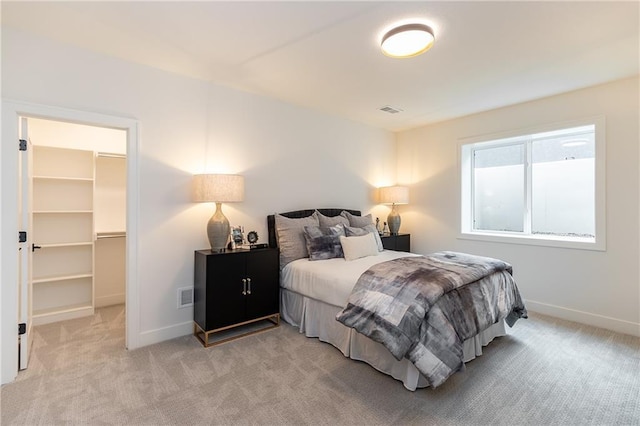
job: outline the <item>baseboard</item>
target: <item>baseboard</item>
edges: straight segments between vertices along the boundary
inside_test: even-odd
[[[61,321],[79,318],[94,315],[94,307],[84,307],[82,308],[76,308],[65,310],[58,312],[51,312],[51,313],[32,315],[32,325],[37,326],[51,323]]]
[[[621,333],[640,337],[640,324],[604,316],[538,302],[530,300],[524,300],[528,311],[534,312],[584,324],[606,329]],[[178,324],[140,333],[139,338],[139,347],[150,345],[183,336],[193,334],[193,320]]]
[[[138,343],[139,343],[138,347],[150,345],[183,336],[193,334],[194,329],[193,321],[189,321],[183,323],[153,330],[142,332],[139,335]]]
[[[621,333],[640,337],[640,323],[636,323],[628,321],[604,316],[557,306],[529,300],[525,300],[525,305],[528,311],[534,312],[584,324],[606,329]]]
[[[125,304],[125,294],[119,294],[97,297],[95,299],[95,307],[97,308],[115,305],[121,304]]]

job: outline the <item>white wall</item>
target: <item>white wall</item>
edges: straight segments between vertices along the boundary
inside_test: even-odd
[[[370,211],[374,205],[371,195],[374,186],[395,181],[395,136],[391,133],[250,94],[126,62],[10,29],[2,28],[2,98],[132,118],[138,121],[140,132],[138,163],[139,181],[138,274],[141,345],[189,333],[192,326],[192,309],[176,309],[177,288],[193,285],[193,251],[208,246],[205,226],[214,209],[210,204],[192,204],[189,198],[191,175],[205,171],[241,173],[245,176],[245,199],[243,203],[225,205],[223,209],[231,223],[259,233],[262,241],[266,241],[266,215],[273,212],[312,207],[350,207]],[[15,233],[14,222],[3,213],[15,208],[3,196],[2,239]],[[3,189],[17,174],[17,166],[4,158],[0,163]],[[1,268],[15,268],[11,262],[4,262]],[[3,144],[14,144],[13,140],[2,140]]]
[[[639,126],[639,81],[636,77],[540,100],[448,121],[398,134],[398,175],[400,183],[410,184],[411,205],[399,207],[403,220],[403,230],[412,233],[412,247],[416,252],[426,253],[438,250],[455,250],[501,258],[513,264],[516,279],[530,310],[609,328],[631,334],[640,335],[639,216]],[[607,248],[605,252],[465,240],[457,238],[459,230],[459,173],[457,163],[457,144],[459,139],[578,119],[604,114],[606,121],[606,190]]]
[[[96,233],[105,232],[122,232],[126,231],[126,192],[127,180],[126,167],[127,165],[126,158],[122,158],[106,156],[96,156],[95,161],[94,211],[94,228]]]
[[[120,237],[116,238],[111,238],[97,239],[95,242],[94,273],[94,303],[96,308],[125,303],[126,298],[125,293],[126,289],[125,287],[126,271],[125,267],[126,261],[125,251],[126,253],[125,238]]]

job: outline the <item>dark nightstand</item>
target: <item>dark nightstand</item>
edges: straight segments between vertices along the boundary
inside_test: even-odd
[[[218,253],[207,250],[199,250],[195,252],[194,288],[194,334],[206,347],[279,326],[279,253],[277,248],[270,248],[250,250],[241,248]]]
[[[388,250],[402,251],[406,252],[410,252],[410,234],[398,234],[396,235],[382,235],[381,238],[384,248]]]

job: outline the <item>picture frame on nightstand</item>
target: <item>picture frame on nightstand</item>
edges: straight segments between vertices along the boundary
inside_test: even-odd
[[[232,227],[231,234],[231,238],[236,247],[238,247],[242,245],[244,241],[244,234],[243,227],[241,226],[235,226],[237,227]]]

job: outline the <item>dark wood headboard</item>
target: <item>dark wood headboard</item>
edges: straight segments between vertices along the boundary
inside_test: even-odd
[[[339,216],[342,211],[346,211],[356,216],[361,216],[361,211],[348,209],[324,208],[314,209],[300,210],[283,213],[278,213],[281,215],[290,218],[302,218],[310,216],[317,210],[322,214],[329,217]],[[276,231],[275,226],[275,215],[267,215],[269,247],[277,247]]]

